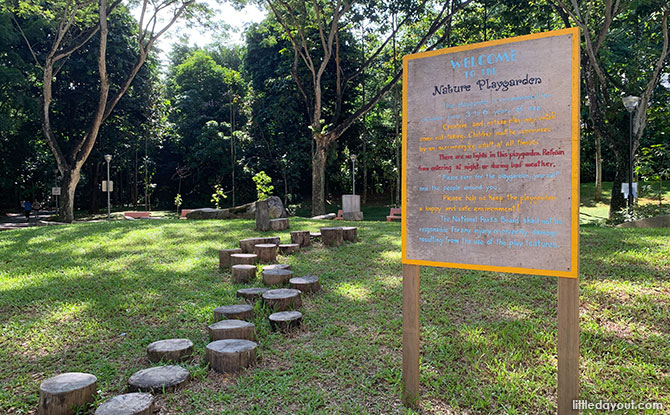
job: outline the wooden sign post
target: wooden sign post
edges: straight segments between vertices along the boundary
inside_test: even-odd
[[[419,297],[420,265],[553,276],[558,277],[558,411],[559,415],[576,413],[571,402],[578,398],[579,370],[579,286],[578,282],[579,142],[579,30],[572,28],[404,56],[403,81],[403,177],[404,197],[402,208],[403,316],[403,400],[413,406],[419,399]]]

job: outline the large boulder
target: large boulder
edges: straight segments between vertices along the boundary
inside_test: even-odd
[[[670,227],[670,215],[664,215],[660,216],[642,219],[630,222],[627,222],[617,225],[617,227],[624,228],[665,228]]]
[[[247,204],[225,209],[214,209],[210,208],[194,209],[186,215],[187,219],[254,219],[256,216],[256,202],[252,202]],[[276,196],[272,196],[266,199],[268,205],[270,218],[284,218],[289,217],[280,198]]]

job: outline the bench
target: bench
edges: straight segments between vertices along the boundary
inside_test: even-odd
[[[149,218],[150,216],[150,212],[142,212],[134,211],[136,212],[130,211],[132,212],[124,212],[124,218],[127,219],[134,219]]]
[[[182,209],[180,219],[187,219],[187,214],[196,209]]]
[[[402,210],[399,208],[390,208],[389,216],[385,217],[387,222],[391,222],[395,220],[401,220],[401,216]]]
[[[333,220],[343,220],[343,210],[338,210],[337,215]]]

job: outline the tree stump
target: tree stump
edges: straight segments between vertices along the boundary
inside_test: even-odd
[[[133,374],[128,381],[130,391],[143,391],[157,393],[172,391],[176,389],[190,379],[189,371],[179,366],[158,366],[141,370]]]
[[[244,239],[239,241],[239,245],[243,253],[254,253],[254,249],[255,245],[260,244],[274,244],[278,245],[280,242],[280,237],[259,237],[257,238],[250,238]]]
[[[301,248],[306,246],[310,246],[311,244],[311,239],[310,232],[308,231],[291,231],[290,234],[291,238],[291,242],[295,244],[299,244]]]
[[[299,251],[301,245],[292,243],[293,244],[280,244],[279,247],[279,252],[284,255],[288,255],[293,254]]]
[[[231,266],[242,264],[253,265],[257,263],[258,257],[255,253],[237,253],[230,255],[231,262]]]
[[[321,232],[322,238],[323,243],[328,246],[340,246],[343,242],[343,232],[341,227],[329,227],[325,228],[321,228]]]
[[[208,326],[208,332],[212,341],[227,339],[238,339],[255,340],[255,325],[246,321],[230,319],[231,320],[222,320]]]
[[[316,241],[317,241],[321,240],[321,236],[322,236],[320,232],[310,232],[310,239]]]
[[[280,312],[274,313],[269,316],[270,326],[273,331],[278,331],[287,332],[294,328],[299,328],[301,325],[303,315],[298,311],[284,311]]]
[[[318,292],[321,288],[318,276],[305,276],[303,277],[294,277],[289,280],[290,286],[291,288],[300,290],[304,293],[313,292]]]
[[[94,375],[90,374],[75,372],[69,372],[54,376],[42,382],[40,386],[40,392],[38,412],[39,415],[68,415],[74,413],[73,409],[84,405],[93,402],[97,389],[97,379]]]
[[[356,240],[357,232],[357,227],[342,227],[343,233],[343,240],[345,241],[349,241],[353,242]]]
[[[256,343],[248,340],[234,339],[227,339],[225,340],[220,340],[209,343],[206,347],[205,357],[212,369],[220,373],[231,373],[250,366],[256,361]]]
[[[254,265],[238,264],[240,265],[234,265],[231,267],[232,277],[232,281],[235,283],[244,283],[252,281],[256,277],[257,271],[257,267]]]
[[[254,315],[253,312],[254,307],[250,305],[242,304],[244,305],[231,305],[221,306],[214,309],[214,321],[217,321],[225,319],[232,319],[243,320],[248,321],[252,319]]]
[[[274,264],[270,265],[267,265],[263,267],[264,272],[265,270],[280,269],[291,270],[291,265],[289,264]]]
[[[267,285],[279,285],[284,284],[290,279],[294,272],[284,269],[273,269],[267,270],[263,269],[262,274],[263,282]]]
[[[286,311],[290,309],[297,309],[302,305],[301,296],[301,291],[294,289],[276,289],[268,291],[263,294],[263,299],[269,307],[276,311]]]
[[[130,393],[116,396],[108,400],[98,407],[94,415],[152,415],[156,410],[153,394],[148,393]]]
[[[277,231],[288,229],[289,229],[289,219],[287,218],[278,218],[276,219],[271,219],[270,222],[271,229]]]
[[[268,231],[270,228],[270,216],[268,200],[256,201],[256,210],[255,214],[256,224],[256,231]]]
[[[235,248],[231,249],[224,249],[219,251],[219,266],[221,269],[225,269],[230,267],[232,265],[230,256],[231,254],[235,254],[242,253],[242,250],[239,248]]]
[[[237,290],[236,296],[244,299],[248,302],[253,303],[262,298],[262,294],[269,290],[266,288],[254,287],[252,288],[245,288]]]
[[[277,245],[273,244],[257,244],[254,248],[254,252],[258,257],[258,261],[262,263],[266,263],[268,264],[276,261],[277,255]]]
[[[147,353],[148,357],[151,362],[170,361],[180,362],[188,359],[192,356],[193,350],[193,344],[191,340],[181,338],[179,339],[172,339],[160,340],[152,343],[147,346]]]

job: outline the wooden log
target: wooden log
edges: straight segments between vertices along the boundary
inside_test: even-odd
[[[325,227],[321,228],[321,232],[322,238],[323,243],[328,246],[338,246],[342,245],[343,241],[343,231],[341,227]]]
[[[277,255],[277,245],[273,244],[257,244],[254,248],[254,252],[258,257],[259,262],[268,264],[276,261]]]
[[[300,246],[299,244],[295,244],[291,243],[293,244],[280,244],[279,247],[279,252],[284,255],[290,255],[295,253],[299,251],[300,250]]]
[[[147,346],[147,353],[148,357],[151,362],[170,361],[180,362],[188,359],[192,356],[193,350],[193,342],[188,339],[181,338],[179,339],[170,339],[160,340],[152,343]]]
[[[263,282],[267,285],[279,285],[284,284],[289,281],[293,274],[293,272],[289,270],[283,269],[273,269],[267,270],[263,269],[262,274]]]
[[[230,256],[231,254],[235,254],[242,253],[242,250],[239,248],[234,248],[232,249],[224,249],[219,251],[219,267],[222,269],[227,269],[232,265]]]
[[[40,393],[38,411],[38,415],[65,415],[73,414],[76,407],[81,407],[94,401],[97,390],[97,378],[91,374],[76,372],[69,372],[54,376],[42,382],[40,386]]]
[[[262,294],[269,290],[266,288],[254,287],[252,288],[245,288],[237,290],[236,296],[244,299],[248,302],[253,303],[262,298]]]
[[[179,366],[159,366],[141,370],[133,374],[128,381],[130,391],[137,391],[159,393],[173,391],[185,383],[190,379],[190,374],[187,370]]]
[[[357,227],[342,227],[343,233],[343,240],[345,241],[349,241],[353,242],[356,240],[357,234]]]
[[[291,288],[299,290],[304,293],[313,292],[318,292],[321,288],[319,281],[319,276],[310,275],[308,276],[291,278],[289,281]]]
[[[242,264],[253,265],[257,263],[258,257],[255,253],[237,253],[230,255],[231,262],[231,266]]]
[[[278,331],[287,332],[295,328],[299,328],[301,325],[303,315],[298,311],[285,311],[281,312],[274,313],[269,316],[270,326],[273,331]]]
[[[256,210],[255,214],[256,224],[256,231],[268,231],[270,228],[270,218],[269,205],[267,199],[262,201],[256,201]]]
[[[277,231],[288,229],[289,229],[289,219],[287,218],[278,218],[276,219],[271,219],[270,222],[271,229]]]
[[[308,231],[291,231],[290,234],[291,238],[291,242],[295,244],[299,244],[301,248],[306,246],[310,246],[311,244],[311,239],[310,232]]]
[[[299,308],[302,304],[300,291],[295,289],[273,289],[275,290],[270,290],[264,293],[262,297],[266,304],[275,311],[286,311]]]
[[[208,330],[211,341],[226,339],[244,339],[254,341],[255,339],[255,325],[252,323],[240,320],[231,319],[227,320],[222,320],[208,326]]]
[[[153,415],[157,410],[153,395],[149,393],[128,393],[113,397],[105,402],[97,408],[94,415]]]
[[[239,305],[231,305],[221,306],[214,309],[214,322],[221,320],[226,319],[233,319],[249,321],[254,317],[253,311],[254,307],[250,305],[244,304]]]
[[[239,241],[239,245],[243,253],[254,253],[254,248],[256,244],[274,244],[278,245],[280,242],[280,237],[257,237],[255,238],[250,238],[244,239]]]
[[[206,347],[205,357],[212,369],[220,373],[231,373],[250,366],[256,361],[256,343],[248,340],[234,339],[227,339],[225,340],[220,340],[209,343]]]
[[[232,281],[235,283],[244,283],[249,282],[255,279],[257,272],[257,267],[254,265],[238,264],[240,265],[233,265],[231,268]]]
[[[289,264],[273,264],[271,265],[267,265],[263,267],[263,270],[280,269],[292,270],[291,269],[291,265]]]

